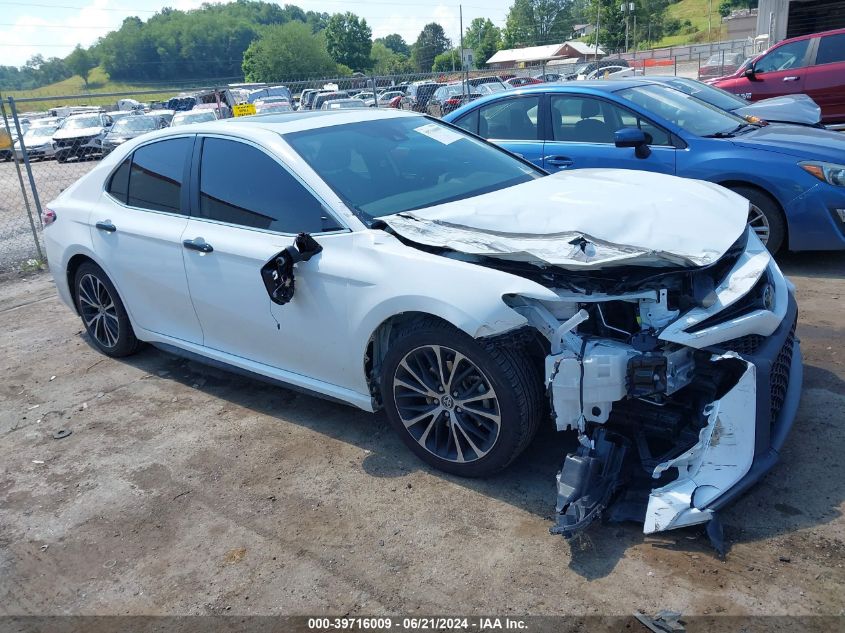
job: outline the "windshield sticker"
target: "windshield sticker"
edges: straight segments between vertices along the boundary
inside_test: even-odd
[[[441,143],[447,145],[464,138],[462,135],[444,126],[433,123],[430,123],[414,129],[415,131]]]

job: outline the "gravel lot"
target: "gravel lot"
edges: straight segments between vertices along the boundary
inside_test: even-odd
[[[30,225],[14,162],[0,162],[0,271],[18,270],[21,262],[36,255],[36,251]],[[31,162],[33,174],[41,201],[44,205],[99,163],[95,160],[72,161],[61,165],[53,160],[38,160]],[[34,223],[39,226],[36,209],[31,194],[27,175],[22,163],[21,172],[29,199]]]
[[[798,287],[801,335],[806,365],[803,405],[781,463],[761,484],[723,515],[730,551],[725,562],[718,561],[701,529],[685,529],[645,538],[636,524],[596,525],[574,544],[548,534],[554,502],[554,475],[573,438],[545,430],[512,469],[490,480],[462,480],[427,469],[404,449],[383,418],[211,369],[148,348],[126,361],[109,360],[89,347],[77,317],[57,300],[50,276],[42,273],[0,283],[0,398],[0,614],[408,614],[455,613],[621,615],[669,608],[688,614],[845,614],[845,476],[845,369],[842,345],[845,254],[790,255],[782,264]],[[60,427],[74,432],[63,440],[51,438]]]

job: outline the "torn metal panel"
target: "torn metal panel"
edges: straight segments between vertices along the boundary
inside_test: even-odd
[[[751,363],[740,360],[737,354],[730,352],[714,358],[714,362],[743,362],[747,366],[736,385],[717,401],[713,402],[705,412],[708,416],[708,424],[700,431],[698,443],[678,457],[658,465],[652,474],[656,478],[670,468],[678,468],[678,479],[661,488],[651,490],[643,532],[648,533],[705,522],[713,515],[706,507],[741,480],[748,471],[754,458],[755,441],[756,391],[756,367]]]
[[[405,212],[381,218],[392,230],[410,241],[429,246],[446,248],[462,253],[575,269],[596,268],[629,264],[656,266],[701,266],[714,262],[722,256],[746,228],[748,208],[746,200],[717,185],[653,173],[628,170],[598,170],[584,169],[572,174],[560,173],[492,193],[418,210]]]

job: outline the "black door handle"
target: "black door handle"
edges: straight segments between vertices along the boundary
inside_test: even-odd
[[[113,233],[117,230],[115,225],[108,220],[104,221],[96,222],[95,227],[98,229],[109,233]]]
[[[188,249],[198,251],[204,253],[210,253],[214,251],[213,247],[209,244],[201,240],[201,238],[196,238],[193,240],[183,240],[183,246]]]

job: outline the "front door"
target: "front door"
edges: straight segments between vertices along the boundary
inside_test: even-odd
[[[184,257],[191,297],[204,331],[204,346],[269,366],[332,383],[338,348],[344,344],[349,326],[346,311],[348,289],[344,271],[348,268],[353,235],[338,223],[308,188],[292,175],[277,159],[258,146],[222,137],[203,138],[197,175],[199,194],[194,200],[194,213],[184,233]],[[259,272],[266,262],[291,244],[299,232],[310,233],[325,249],[318,255],[295,266],[295,290],[293,299],[283,306],[272,303]]]
[[[754,64],[755,75],[747,80],[747,92],[740,95],[752,101],[790,94],[802,93],[805,82],[809,51],[812,40],[810,38],[786,43],[771,50]]]
[[[550,95],[550,124],[549,139],[544,146],[543,168],[551,172],[581,168],[616,168],[652,171],[669,174],[675,174],[676,150],[667,131],[659,127],[628,109],[609,101],[588,95],[562,93]],[[614,143],[615,131],[625,127],[638,127],[651,137],[649,157],[638,159],[633,148],[617,148]]]

